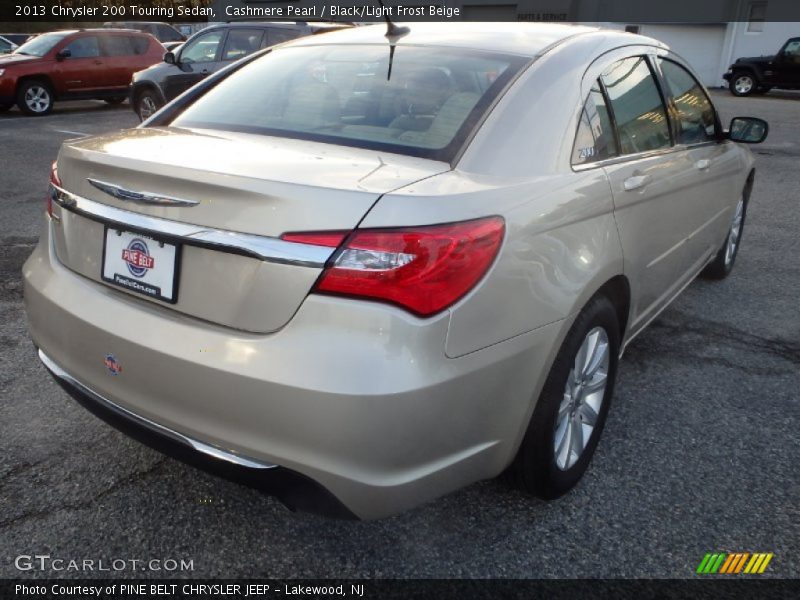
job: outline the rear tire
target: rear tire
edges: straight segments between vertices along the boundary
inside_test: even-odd
[[[725,278],[732,272],[741,243],[748,204],[747,194],[743,194],[736,207],[727,236],[721,247],[715,257],[702,272],[701,276],[708,279],[713,279],[720,280]]]
[[[48,114],[52,111],[54,99],[52,90],[46,82],[38,80],[28,80],[19,85],[17,96],[17,105],[21,111],[30,116],[44,116]]]
[[[757,90],[758,86],[755,76],[750,71],[738,71],[733,73],[729,84],[729,88],[732,94],[739,97],[749,96]]]
[[[136,102],[135,111],[142,121],[146,120],[162,107],[162,105],[158,97],[154,91],[150,90],[144,90],[136,95]]]
[[[527,431],[517,455],[506,473],[507,479],[516,487],[545,499],[554,499],[566,493],[577,484],[587,469],[597,445],[603,429],[613,393],[620,345],[620,328],[616,309],[608,298],[601,295],[592,299],[575,320],[560,349],[548,376],[536,406]]]

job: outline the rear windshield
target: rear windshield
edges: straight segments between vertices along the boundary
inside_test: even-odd
[[[40,35],[20,46],[14,53],[32,56],[42,57],[46,54],[57,44],[66,37],[70,33],[54,32]]]
[[[187,108],[171,125],[178,127],[213,129],[248,132],[382,150],[450,162],[497,95],[526,62],[526,58],[465,50],[398,46],[390,63],[389,44],[383,45],[289,47],[275,50],[234,73]]]

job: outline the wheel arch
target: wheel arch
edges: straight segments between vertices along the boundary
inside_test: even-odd
[[[39,74],[27,74],[19,77],[16,83],[15,96],[19,93],[21,86],[30,81],[41,81],[47,85],[53,95],[54,100],[58,99],[58,92],[51,77],[46,74],[43,73]]]

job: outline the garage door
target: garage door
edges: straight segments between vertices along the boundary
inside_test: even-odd
[[[727,65],[720,65],[726,29],[726,25],[643,25],[640,30],[641,34],[657,39],[669,45],[672,50],[688,61],[705,85],[711,87],[721,86],[723,82],[721,76]]]

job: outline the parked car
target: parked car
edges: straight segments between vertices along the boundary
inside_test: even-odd
[[[160,43],[148,34],[125,30],[88,29],[52,32],[40,35],[19,47],[14,53],[0,58],[0,110],[8,110],[15,103],[26,114],[40,116],[49,114],[55,101],[83,99],[103,99],[112,104],[118,104],[126,99],[132,74],[160,60],[164,50]]]
[[[0,55],[4,54],[8,54],[14,51],[18,46],[6,38],[0,36]]]
[[[103,24],[103,28],[117,28],[138,30],[152,35],[163,44],[169,42],[175,42],[182,43],[188,38],[170,24],[163,22],[125,21],[123,22],[107,22]]]
[[[200,31],[194,35],[177,50],[165,54],[163,63],[155,65],[134,75],[130,96],[132,108],[142,120],[147,119],[164,105],[203,79],[227,65],[260,49],[300,37],[342,28],[342,24],[313,23],[233,22],[209,27]]]
[[[24,33],[0,33],[0,37],[4,38],[17,46],[20,46],[31,39],[38,34]]]
[[[244,478],[296,508],[366,518],[384,517],[504,470],[520,488],[551,499],[571,490],[589,466],[609,411],[619,357],[624,349],[700,272],[717,279],[729,276],[737,258],[754,178],[754,158],[739,142],[762,142],[768,127],[761,119],[737,117],[725,132],[710,97],[688,65],[661,43],[647,37],[566,25],[502,23],[418,23],[387,40],[382,26],[366,26],[296,41],[240,61],[195,87],[138,129],[65,142],[53,167],[44,234],[23,269],[29,329],[44,364],[66,390],[105,419],[195,464]]]
[[[791,89],[800,89],[800,37],[788,39],[776,55],[744,58],[738,58],[735,62],[723,76],[728,83],[731,93],[737,96],[746,96],[756,93],[768,93],[772,88]]]

